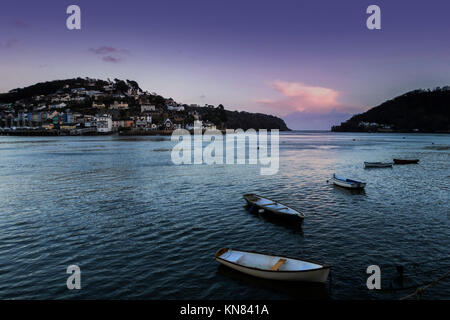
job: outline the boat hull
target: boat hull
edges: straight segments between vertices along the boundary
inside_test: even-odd
[[[417,164],[419,161],[419,159],[408,160],[402,159],[393,159],[395,165],[396,164]]]
[[[228,267],[240,272],[256,277],[273,280],[288,281],[293,281],[314,282],[325,283],[328,277],[330,271],[330,267],[326,267],[314,270],[302,271],[294,272],[296,271],[282,272],[279,271],[275,272],[267,271],[259,269],[246,267],[241,265],[236,264],[216,257],[216,261]]]
[[[303,222],[304,218],[300,216],[291,214],[285,214],[280,212],[272,211],[266,208],[263,208],[245,199],[247,204],[247,208],[254,212],[258,213],[267,217],[282,221],[284,221]]]
[[[304,218],[297,215],[286,214],[270,211],[272,210],[262,209],[265,210],[261,213],[264,215],[271,218],[279,220],[297,222],[302,223],[304,219]]]
[[[376,163],[364,162],[364,167],[367,168],[383,168],[392,167],[393,165],[393,163]]]
[[[359,182],[361,183],[350,183],[346,182],[333,178],[333,183],[338,186],[349,189],[361,189],[365,188],[366,184],[366,183]]]
[[[252,211],[260,213],[272,218],[283,220],[290,221],[302,222],[304,218],[304,214],[298,214],[286,213],[276,210],[272,210],[269,208],[258,204],[254,201],[251,201],[247,196],[249,195],[244,195],[244,198],[246,202],[248,208]],[[269,198],[265,198],[263,199],[267,199]]]

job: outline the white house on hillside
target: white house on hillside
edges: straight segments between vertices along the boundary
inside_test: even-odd
[[[167,109],[170,111],[184,111],[184,107],[183,106],[171,105],[167,105]]]
[[[156,109],[155,105],[142,104],[141,107],[141,113],[148,111],[155,111]]]
[[[110,109],[121,110],[128,109],[128,103],[124,103],[115,101],[113,105],[112,103],[110,106]]]

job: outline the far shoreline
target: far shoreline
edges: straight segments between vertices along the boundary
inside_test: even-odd
[[[97,132],[86,134],[70,134],[70,132],[59,132],[55,130],[40,131],[27,130],[29,131],[22,131],[0,131],[0,137],[4,136],[5,137],[9,136],[14,137],[96,137],[107,136],[130,137],[136,137],[140,136],[145,137],[171,137],[174,130],[162,130],[140,131],[122,132],[118,131],[109,133],[97,133]],[[422,132],[406,131],[384,132],[354,131],[343,131],[321,130],[293,130],[265,129],[257,129],[256,132],[260,130],[266,130],[270,133],[271,130],[279,130],[279,133],[283,135],[304,134],[366,134],[375,135],[379,134],[382,135],[386,134],[395,135],[409,134],[418,135],[445,135],[450,134],[450,132],[445,131],[441,132]],[[222,130],[218,130],[222,135],[226,135],[226,129]],[[194,136],[194,132],[191,129],[190,134]],[[205,130],[203,130],[201,134],[205,134]],[[230,130],[236,130],[235,128]]]

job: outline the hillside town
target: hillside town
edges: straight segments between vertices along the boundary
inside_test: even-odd
[[[12,90],[5,94],[0,95],[0,133],[10,135],[98,135],[118,133],[123,134],[170,134],[174,129],[183,128],[190,130],[201,122],[203,129],[223,129],[226,121],[226,116],[222,105],[215,107],[211,105],[200,106],[195,104],[188,105],[177,103],[173,98],[164,98],[157,94],[142,90],[135,81],[114,79],[106,81],[87,78],[79,78],[38,84],[27,88]]]

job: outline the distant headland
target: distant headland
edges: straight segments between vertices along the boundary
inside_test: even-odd
[[[178,128],[192,129],[195,121],[201,121],[204,129],[210,129],[215,128],[220,130],[231,129],[278,129],[282,131],[289,131],[284,121],[277,117],[264,114],[233,111],[226,110],[223,105],[214,106],[212,105],[182,104],[171,98],[166,98],[156,93],[142,90],[136,81],[115,79],[102,80],[87,78],[74,78],[39,83],[26,87],[11,90],[7,93],[0,94],[0,134],[22,135],[88,135],[117,133],[126,135],[155,134],[167,134]]]
[[[450,86],[441,87],[430,90],[425,90],[421,89],[412,91],[385,102],[363,113],[355,115],[348,120],[337,126],[333,126],[331,130],[337,132],[413,132],[436,133],[450,133]]]

